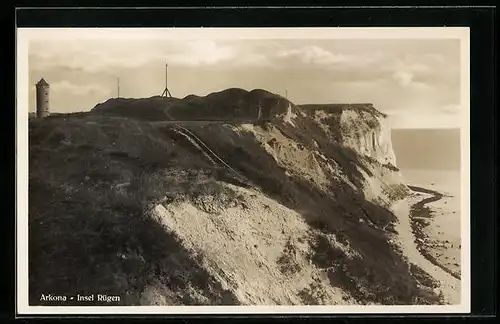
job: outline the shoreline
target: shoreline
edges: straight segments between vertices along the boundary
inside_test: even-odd
[[[435,293],[442,296],[442,303],[446,305],[455,305],[460,304],[461,298],[461,281],[426,258],[417,247],[417,240],[415,235],[412,230],[411,222],[412,218],[410,210],[416,204],[431,196],[427,193],[422,198],[422,194],[414,193],[394,203],[390,208],[396,216],[397,220],[395,224],[396,233],[393,238],[402,251],[403,255],[407,258],[409,268],[415,265],[429,275],[440,284],[435,290]]]
[[[440,200],[447,196],[437,191],[415,186],[408,186],[412,192],[419,193],[423,193],[431,196],[419,201],[410,207],[410,223],[412,231],[415,237],[415,241],[418,251],[427,259],[432,263],[455,278],[461,281],[461,275],[447,267],[434,255],[436,248],[441,247],[446,248],[449,243],[453,249],[454,245],[448,240],[443,240],[431,239],[429,234],[426,233],[426,229],[435,218],[434,211],[427,205]]]

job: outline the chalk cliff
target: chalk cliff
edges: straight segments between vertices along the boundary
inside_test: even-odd
[[[392,147],[390,130],[385,124],[384,117],[379,114],[375,115],[365,111],[357,111],[354,109],[347,109],[341,112],[340,125],[342,132],[342,145],[352,148],[360,154],[368,156],[383,164],[391,164],[396,167],[396,158]]]

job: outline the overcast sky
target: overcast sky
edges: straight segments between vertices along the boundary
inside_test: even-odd
[[[415,40],[310,39],[285,40],[281,39],[228,40],[224,39],[182,40],[140,40],[132,39],[102,40],[96,39],[56,40],[31,40],[29,49],[30,112],[35,110],[35,83],[43,76],[51,86],[51,111],[56,112],[88,111],[97,104],[117,95],[117,77],[120,77],[120,96],[125,97],[148,97],[161,94],[165,85],[165,60],[169,65],[169,89],[173,96],[181,98],[191,93],[202,95],[232,87],[237,87],[249,90],[260,88],[284,95],[287,88],[289,99],[296,104],[309,103],[338,103],[371,102],[378,109],[391,115],[389,121],[394,128],[445,128],[460,127],[460,41],[451,39]]]

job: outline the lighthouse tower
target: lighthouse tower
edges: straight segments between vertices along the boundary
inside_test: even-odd
[[[42,118],[46,117],[50,115],[49,89],[49,84],[42,78],[36,85],[36,113],[38,118]]]

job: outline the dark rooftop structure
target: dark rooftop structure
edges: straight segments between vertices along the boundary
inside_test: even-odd
[[[44,79],[43,77],[36,85],[39,86],[49,86],[49,85]]]

